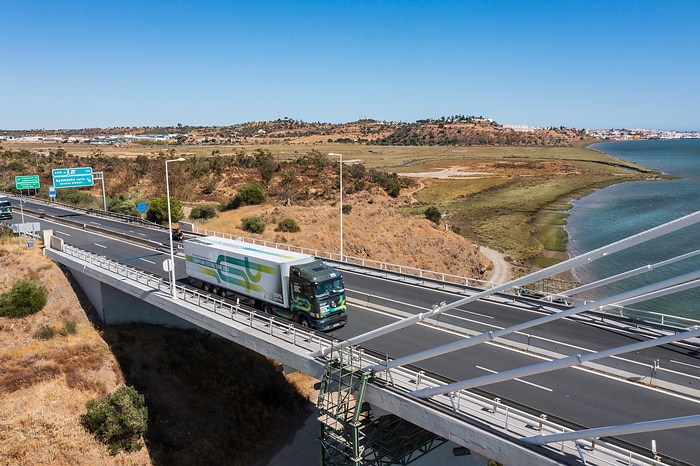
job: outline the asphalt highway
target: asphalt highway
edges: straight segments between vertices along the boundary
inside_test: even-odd
[[[678,343],[604,359],[599,362],[611,368],[610,373],[633,374],[637,377],[608,375],[575,367],[480,387],[495,396],[524,405],[533,410],[586,427],[596,427],[700,414],[700,400],[679,390],[675,393],[650,386],[652,376],[677,386],[698,391],[700,382],[700,359],[697,346],[684,343]],[[451,380],[464,380],[510,369],[539,363],[549,358],[585,353],[634,343],[648,337],[631,326],[608,325],[586,317],[555,321],[509,337],[415,363],[422,368]],[[38,217],[25,213],[25,222],[39,221],[44,229],[50,228],[67,243],[165,277],[162,263],[168,256],[168,231],[160,228],[72,211],[59,206],[27,202],[24,208],[43,215]],[[503,328],[542,316],[545,311],[530,302],[518,305],[488,301],[477,301],[452,310],[438,320],[420,324],[365,342],[363,346],[395,358],[451,342],[474,334]],[[349,323],[332,333],[339,339],[347,339],[393,322],[403,316],[426,311],[435,303],[456,301],[464,296],[345,271],[343,275],[347,289],[355,294],[368,296],[365,300],[355,300],[349,307]],[[700,459],[700,426],[666,431],[627,435],[620,438],[647,449],[655,439],[659,453],[696,465]],[[183,260],[180,253],[176,259],[176,278],[186,282]],[[527,351],[513,349],[513,342],[530,344]],[[13,222],[21,222],[17,205]],[[69,219],[74,225],[58,223]],[[382,302],[381,307],[372,306],[372,302]],[[112,236],[101,235],[102,231],[110,231]],[[660,368],[653,372],[657,360]]]

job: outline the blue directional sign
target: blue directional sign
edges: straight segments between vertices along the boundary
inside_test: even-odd
[[[92,172],[92,167],[82,167],[78,168],[74,168],[52,169],[52,177],[63,176],[86,175],[92,175],[93,171]]]
[[[15,176],[16,189],[20,190],[29,189],[36,189],[40,188],[40,181],[38,175],[31,175],[29,176]]]
[[[53,169],[52,173],[54,185],[55,188],[66,188],[92,186],[94,185],[92,167],[80,167],[76,168],[69,168]]]
[[[54,186],[49,186],[48,188],[48,192],[50,197],[56,197],[56,191]]]
[[[84,187],[87,186],[93,186],[93,174],[80,174],[82,175],[66,176],[53,176],[54,187],[57,188]]]

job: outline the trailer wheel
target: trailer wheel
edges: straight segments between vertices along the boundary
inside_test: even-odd
[[[213,294],[220,295],[221,295],[221,289],[217,286],[213,286],[211,290]]]
[[[202,288],[205,292],[210,292],[211,290],[211,285],[207,283],[203,283]]]
[[[262,305],[262,309],[264,313],[270,315],[273,313],[272,308],[272,307],[269,303],[265,303]]]
[[[299,319],[299,324],[303,327],[310,327],[310,323],[308,318],[304,316],[301,316]]]

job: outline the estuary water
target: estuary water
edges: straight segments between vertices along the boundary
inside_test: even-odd
[[[677,140],[653,140],[598,143],[588,147],[621,159],[633,162],[679,178],[671,180],[624,182],[599,190],[574,202],[565,228],[569,235],[568,252],[571,257],[585,253],[613,242],[700,210],[700,139],[681,139]],[[645,265],[652,264],[683,254],[700,249],[700,225],[694,225],[596,261],[589,265],[574,270],[575,277],[582,283],[587,283]],[[678,275],[700,269],[700,256],[696,256],[585,294],[588,299],[598,299]],[[700,287],[690,290],[636,304],[631,307],[700,320]]]

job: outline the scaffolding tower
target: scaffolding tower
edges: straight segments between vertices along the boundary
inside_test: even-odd
[[[374,419],[369,404],[363,400],[367,384],[373,376],[372,372],[360,370],[361,352],[352,346],[338,350],[332,350],[328,357],[320,387],[317,405],[321,434],[322,465],[326,466],[347,465],[363,466],[368,465],[407,465],[447,441],[430,432],[412,424],[394,415],[387,415]]]

